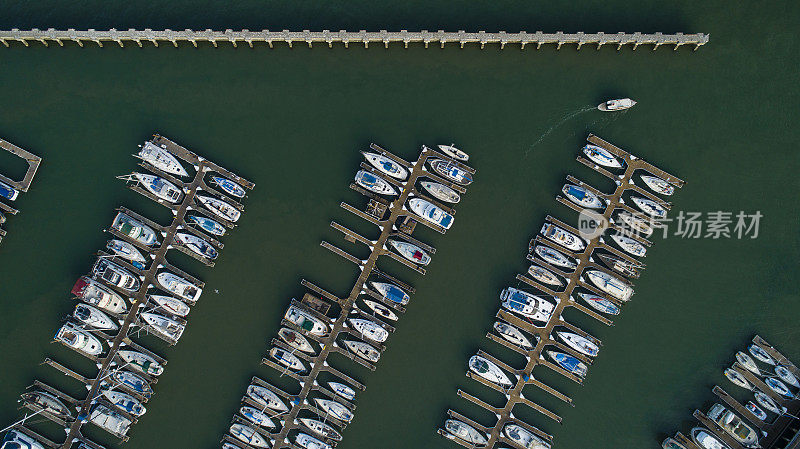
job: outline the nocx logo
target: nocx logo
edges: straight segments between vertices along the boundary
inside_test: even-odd
[[[579,214],[577,229],[581,237],[587,240],[590,240],[599,237],[609,227],[609,223],[604,216],[593,210],[587,209],[583,209]]]

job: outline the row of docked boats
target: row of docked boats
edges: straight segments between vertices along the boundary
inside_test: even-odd
[[[444,427],[449,438],[456,438],[474,447],[485,447],[488,443],[487,435],[481,431],[459,419],[446,419]],[[504,424],[503,430],[503,434],[510,440],[520,447],[527,449],[550,449],[551,445],[548,441],[527,428],[515,423]]]

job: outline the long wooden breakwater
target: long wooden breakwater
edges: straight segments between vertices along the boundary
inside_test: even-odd
[[[405,48],[414,43],[423,43],[426,49],[431,44],[439,44],[441,48],[450,43],[458,43],[462,49],[467,44],[479,44],[482,49],[488,44],[498,44],[502,50],[508,44],[518,45],[523,49],[529,45],[535,45],[537,49],[546,44],[555,45],[558,50],[565,44],[575,44],[579,50],[583,45],[594,45],[599,49],[604,45],[616,45],[618,50],[627,45],[632,45],[634,50],[641,45],[651,45],[654,50],[663,45],[672,46],[675,50],[684,45],[694,46],[694,50],[709,42],[709,35],[701,33],[689,34],[679,33],[609,33],[599,32],[595,33],[533,32],[468,32],[461,30],[454,32],[440,30],[436,31],[386,31],[332,31],[328,30],[316,31],[269,31],[231,30],[217,31],[209,29],[203,30],[154,30],[150,29],[106,30],[77,30],[73,29],[59,30],[51,28],[44,30],[34,28],[30,30],[0,30],[0,43],[7,47],[13,42],[19,42],[26,46],[38,42],[46,46],[53,41],[62,47],[65,42],[73,42],[82,47],[86,43],[94,43],[102,47],[104,42],[115,43],[122,47],[125,42],[135,43],[141,48],[146,41],[157,47],[161,43],[172,43],[176,48],[180,42],[190,43],[197,47],[198,43],[211,43],[215,48],[220,43],[230,43],[235,47],[240,43],[245,43],[252,47],[257,43],[267,43],[271,49],[275,43],[284,43],[291,47],[295,44],[307,44],[310,48],[315,43],[326,43],[329,47],[340,43],[347,47],[351,44],[363,44],[365,48],[372,44],[383,44],[387,49],[390,43],[403,43]]]

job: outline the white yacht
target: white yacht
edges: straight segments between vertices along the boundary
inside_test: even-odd
[[[101,394],[112,404],[130,414],[138,417],[143,415],[146,413],[146,409],[139,400],[128,394],[122,392],[111,390],[104,390]]]
[[[119,413],[114,411],[102,404],[95,404],[91,409],[89,419],[91,422],[116,436],[124,437],[129,430],[132,423],[132,421]]]
[[[268,441],[253,428],[239,423],[235,423],[230,426],[230,434],[237,438],[237,439],[254,447],[261,448],[268,448]]]
[[[622,212],[618,214],[617,218],[630,228],[630,230],[638,234],[641,234],[645,237],[649,237],[653,234],[654,230],[652,219],[649,221],[636,216],[628,212]]]
[[[362,154],[369,163],[383,173],[399,180],[403,180],[407,178],[409,174],[407,169],[388,157],[376,153],[366,152],[362,151]]]
[[[550,449],[551,445],[540,437],[526,429],[516,424],[511,423],[506,425],[504,428],[504,432],[507,437],[523,448],[528,449]]]
[[[190,307],[185,303],[171,296],[163,295],[157,295],[148,295],[147,298],[156,305],[165,311],[175,316],[184,317],[190,312]]]
[[[143,186],[148,191],[158,198],[173,204],[179,203],[183,198],[184,194],[181,188],[161,177],[149,174],[135,172],[130,175]]]
[[[537,245],[534,250],[534,253],[549,263],[556,266],[569,269],[575,269],[577,265],[575,262],[562,253],[547,246],[541,245]]]
[[[758,435],[756,431],[730,410],[720,404],[714,404],[706,415],[710,419],[716,423],[727,433],[738,442],[744,446],[750,448],[756,448],[760,447],[758,443]]]
[[[117,239],[113,239],[108,241],[106,246],[108,250],[120,257],[129,261],[133,265],[140,269],[144,269],[146,260],[144,256],[135,246],[128,242]]]
[[[315,351],[313,347],[306,337],[294,330],[284,327],[279,330],[278,333],[279,337],[288,345],[297,350],[308,353],[314,353]]]
[[[569,184],[565,184],[562,189],[562,193],[569,199],[576,204],[583,207],[596,209],[603,207],[603,203],[597,195],[585,188],[580,186]]]
[[[377,363],[380,357],[380,352],[372,346],[364,342],[351,340],[347,340],[343,342],[347,348],[353,353],[362,358],[373,363]]]
[[[387,181],[365,170],[359,170],[355,176],[355,180],[356,184],[366,189],[375,193],[394,196],[398,194],[397,190]]]
[[[473,427],[459,420],[451,419],[445,420],[445,429],[452,435],[474,446],[482,446],[487,444],[486,436]]]
[[[266,388],[255,384],[250,384],[247,389],[247,395],[256,402],[276,412],[284,412],[288,410],[287,405],[281,400],[277,394]]]
[[[165,149],[157,146],[150,141],[146,141],[139,152],[136,156],[152,165],[161,171],[183,177],[188,175],[188,173],[176,157]]]
[[[599,165],[610,168],[622,168],[622,163],[606,149],[595,145],[587,144],[583,149],[584,154],[592,161]]]
[[[297,445],[305,449],[332,449],[332,447],[326,443],[305,433],[298,433],[295,439]]]
[[[673,194],[675,190],[674,186],[668,182],[660,178],[653,176],[646,175],[642,175],[641,178],[644,183],[652,190],[657,193],[669,196]]]
[[[769,365],[776,365],[776,361],[762,348],[755,344],[753,344],[748,347],[748,350],[753,357],[760,361]]]
[[[196,195],[195,197],[200,203],[217,216],[222,218],[231,222],[237,222],[241,215],[241,212],[229,203],[214,197],[203,195]]]
[[[598,356],[599,346],[593,341],[583,336],[572,332],[556,331],[556,334],[569,346],[573,349],[585,355],[592,357]]]
[[[399,317],[398,317],[396,313],[386,306],[382,304],[372,300],[367,299],[363,299],[364,304],[372,310],[377,315],[392,321],[397,321]]]
[[[738,386],[749,390],[753,388],[743,375],[731,368],[726,368],[723,373],[731,382]]]
[[[247,406],[243,406],[239,409],[239,413],[249,421],[254,424],[260,427],[269,428],[275,427],[274,421],[265,413],[260,410],[253,407]]]
[[[632,255],[639,257],[644,257],[646,254],[646,248],[640,243],[633,239],[618,233],[611,234],[611,237],[622,249]]]
[[[388,331],[376,323],[365,319],[357,318],[349,318],[348,320],[354,329],[362,335],[370,340],[380,343],[382,343],[386,341],[389,335]]]
[[[458,203],[461,199],[459,194],[451,188],[442,184],[430,181],[421,181],[420,184],[423,188],[435,198],[441,201],[452,203]]]
[[[429,163],[434,172],[448,180],[463,185],[469,185],[473,180],[471,175],[466,171],[461,168],[454,162],[436,158],[428,159]]]
[[[566,248],[576,252],[579,252],[584,250],[586,246],[584,241],[579,237],[551,223],[545,223],[541,229],[541,234],[550,240]]]
[[[410,298],[408,294],[400,288],[393,284],[380,282],[376,282],[370,281],[371,285],[383,296],[383,298],[398,304],[403,305],[407,304]]]
[[[516,327],[504,322],[498,321],[494,323],[493,328],[504,338],[508,341],[521,347],[527,349],[533,348],[533,345],[529,339]]]
[[[73,317],[90,327],[100,330],[115,330],[119,328],[119,326],[117,322],[103,312],[92,306],[84,303],[78,303],[73,312]]]
[[[314,403],[325,412],[337,419],[344,422],[350,422],[354,416],[352,412],[347,407],[340,403],[332,400],[318,398],[314,398]]]
[[[180,232],[176,232],[175,237],[177,242],[183,245],[194,253],[202,257],[212,260],[216,259],[220,253],[206,240],[190,233]]]
[[[609,100],[600,104],[597,108],[602,111],[606,112],[610,112],[624,110],[633,107],[637,102],[629,98],[622,98],[620,99],[615,99]]]
[[[724,443],[706,429],[701,427],[695,427],[691,429],[691,439],[702,449],[730,449],[730,447]]]
[[[655,218],[665,218],[667,214],[667,210],[662,206],[656,202],[652,200],[642,197],[636,196],[632,196],[631,199],[637,207],[645,213]]]
[[[735,357],[738,363],[746,369],[751,372],[759,376],[761,373],[757,365],[751,356],[741,351],[736,353]]]
[[[91,273],[93,278],[102,280],[112,285],[131,292],[138,290],[141,284],[140,279],[121,266],[105,258],[98,258],[92,269]]]
[[[411,198],[408,202],[409,208],[416,214],[425,220],[441,227],[448,230],[452,225],[454,220],[453,216],[449,214],[437,206],[421,198]]]
[[[122,234],[147,246],[152,246],[157,243],[157,237],[155,231],[149,226],[136,219],[133,218],[122,212],[119,212],[115,217],[112,223],[111,227]]]
[[[469,359],[468,366],[470,370],[479,376],[489,381],[504,387],[508,387],[512,385],[511,379],[493,362],[479,355],[474,355]]]
[[[126,367],[132,368],[140,372],[153,376],[158,376],[162,374],[164,369],[163,365],[149,355],[141,352],[130,350],[118,350],[117,355],[122,361]]]
[[[777,376],[784,382],[796,388],[800,388],[800,382],[796,376],[786,367],[782,365],[777,365],[774,370]]]
[[[101,341],[93,335],[77,327],[71,323],[65,323],[55,334],[54,339],[61,342],[75,350],[89,356],[97,356],[102,353],[103,349]]]
[[[299,372],[303,372],[307,370],[306,366],[302,362],[296,355],[277,347],[274,347],[269,350],[269,355],[280,364],[293,371]]]
[[[411,243],[399,240],[392,239],[388,239],[387,243],[395,249],[401,255],[405,258],[410,261],[424,266],[429,264],[431,260],[430,255],[420,247]]]
[[[602,271],[596,270],[587,270],[586,275],[589,280],[602,291],[621,301],[628,301],[634,292],[632,287],[627,283]]]
[[[465,162],[469,160],[469,155],[463,151],[457,148],[452,144],[448,145],[438,145],[439,150],[451,157],[460,161]]]
[[[312,418],[300,418],[298,421],[309,430],[318,435],[336,441],[342,441],[342,436],[335,428],[328,424]]]
[[[535,321],[548,322],[555,308],[553,304],[537,296],[512,287],[507,287],[501,293],[500,298],[502,302],[502,306],[511,311],[519,314]]]
[[[557,287],[563,287],[564,285],[563,281],[552,272],[538,265],[533,264],[529,267],[528,272],[534,279],[543,283],[549,285]]]
[[[328,382],[328,385],[334,393],[350,401],[354,400],[356,394],[354,390],[350,387],[342,383],[336,382],[330,381],[332,382]]]
[[[45,446],[32,437],[17,429],[13,429],[7,432],[2,441],[2,445],[0,449],[45,449]]]
[[[192,303],[195,303],[199,298],[202,293],[202,290],[187,280],[170,272],[164,272],[157,274],[157,280],[161,287],[183,299]]]
[[[139,315],[142,319],[155,333],[167,338],[168,340],[177,341],[180,339],[185,329],[186,323],[169,318],[155,313],[143,312]]]
[[[293,305],[288,308],[284,317],[288,321],[294,324],[311,335],[321,337],[325,335],[329,332],[329,327],[321,320],[309,312],[308,312]]]

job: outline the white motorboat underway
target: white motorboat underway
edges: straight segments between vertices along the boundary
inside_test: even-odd
[[[237,183],[229,179],[219,176],[213,176],[209,179],[211,183],[216,185],[220,188],[226,193],[234,197],[239,198],[243,198],[246,192],[243,187]]]
[[[56,332],[54,339],[61,342],[77,351],[90,356],[96,356],[102,353],[103,347],[99,339],[93,335],[75,326],[71,323],[66,323]]]
[[[421,181],[420,184],[423,188],[435,198],[441,201],[452,203],[458,203],[461,199],[459,194],[451,188],[442,184],[430,181]]]
[[[129,350],[120,350],[116,353],[120,358],[126,367],[130,367],[140,372],[153,376],[158,376],[163,373],[164,367],[152,357],[146,354],[140,352]]]
[[[786,399],[794,399],[794,396],[786,385],[782,381],[777,378],[773,377],[767,377],[764,381],[767,386],[776,393]]]
[[[753,357],[762,362],[771,365],[776,365],[775,360],[763,349],[757,345],[753,344],[748,347],[748,350]]]
[[[329,329],[327,325],[321,320],[309,312],[292,305],[287,310],[285,317],[286,320],[294,324],[311,335],[322,337],[328,333]]]
[[[644,183],[652,190],[657,193],[669,196],[673,194],[675,190],[674,186],[668,182],[660,178],[654,176],[646,175],[642,175],[641,178]]]
[[[196,195],[195,198],[204,206],[214,214],[222,218],[231,222],[237,222],[241,215],[241,211],[240,211],[230,204],[220,199],[204,195]]]
[[[146,141],[139,152],[136,156],[152,165],[161,171],[183,177],[188,175],[188,173],[176,157],[166,150],[157,146],[150,141]]]
[[[735,440],[744,446],[750,448],[755,448],[759,447],[758,440],[758,435],[756,431],[730,410],[726,409],[723,405],[718,404],[714,404],[707,414],[708,418],[716,423]]]
[[[248,426],[242,424],[236,423],[231,425],[229,430],[231,434],[239,440],[252,446],[260,448],[268,448],[268,441],[259,433],[254,429]]]
[[[269,355],[275,360],[285,367],[294,371],[302,372],[307,370],[306,366],[302,362],[297,356],[280,348],[274,347],[269,351]]]
[[[383,296],[383,298],[398,304],[403,305],[407,304],[410,298],[408,294],[400,288],[393,284],[380,282],[370,281],[371,285]]]
[[[440,150],[449,156],[455,159],[465,162],[469,160],[469,155],[463,151],[457,148],[452,144],[448,145],[437,145]]]
[[[318,435],[337,441],[341,441],[343,436],[334,428],[328,424],[311,418],[300,418],[299,420],[304,427]]]
[[[566,248],[576,252],[579,252],[584,250],[586,246],[584,241],[577,236],[551,223],[545,223],[541,229],[541,234],[550,240]]]
[[[373,341],[380,343],[385,342],[389,335],[388,331],[376,323],[365,319],[357,318],[349,318],[348,320],[354,329],[367,338]]]
[[[760,391],[755,391],[754,396],[757,403],[769,411],[780,415],[784,413],[786,409],[778,405],[774,400],[764,393]]]
[[[485,436],[479,432],[473,427],[459,420],[451,419],[445,420],[445,429],[452,435],[474,446],[481,446],[487,444],[487,440]]]
[[[777,376],[784,382],[796,388],[800,388],[800,383],[795,375],[792,374],[787,367],[781,365],[777,365],[774,370]]]
[[[735,356],[737,362],[749,371],[759,376],[760,371],[757,365],[753,359],[747,354],[741,351],[738,351]]]
[[[341,396],[350,401],[354,400],[356,394],[354,390],[348,386],[344,384],[337,382],[327,382],[332,391],[338,395]]]
[[[388,239],[387,243],[393,247],[401,255],[408,260],[424,266],[429,264],[431,260],[430,255],[420,247],[411,243],[399,240],[392,239]]]
[[[507,287],[501,293],[500,298],[502,302],[502,306],[511,311],[517,313],[535,321],[546,322],[549,320],[555,307],[553,304],[539,297],[521,290],[511,287]]]
[[[295,439],[297,445],[305,449],[332,449],[332,447],[316,438],[304,433],[298,433]]]
[[[652,200],[643,197],[635,196],[631,196],[631,199],[637,207],[645,213],[655,218],[665,218],[667,214],[667,210],[662,206],[656,202]]]
[[[114,217],[111,227],[120,233],[147,246],[152,246],[157,243],[157,237],[155,231],[149,226],[136,219],[133,218],[124,213],[120,212]]]
[[[533,278],[545,284],[554,286],[559,287],[563,287],[564,284],[560,278],[550,271],[538,265],[533,264],[529,267],[528,272]]]
[[[118,256],[129,261],[133,265],[140,269],[144,269],[146,260],[144,256],[135,246],[128,242],[117,239],[112,239],[107,242],[106,248]]]
[[[190,233],[178,232],[175,235],[176,240],[183,245],[199,256],[204,257],[210,260],[213,260],[217,258],[219,254],[217,250],[208,242],[204,239]]]
[[[266,388],[258,385],[252,384],[248,386],[246,394],[252,399],[258,403],[276,412],[283,412],[288,410],[287,405],[281,400],[277,394]]]
[[[588,144],[582,148],[585,155],[591,160],[599,165],[610,168],[622,168],[622,163],[606,149],[595,145]]]
[[[436,158],[428,159],[429,163],[434,172],[448,180],[463,185],[467,185],[471,184],[473,180],[471,175],[466,171],[461,168],[454,162]]]
[[[279,337],[288,345],[303,352],[310,353],[316,352],[310,342],[300,333],[288,328],[283,327],[278,332]]]
[[[575,262],[559,251],[543,245],[537,245],[534,250],[535,253],[544,260],[553,265],[564,268],[571,269],[575,269],[577,265]]]
[[[355,180],[356,184],[368,190],[379,194],[390,195],[394,196],[398,194],[397,190],[387,181],[365,170],[359,170],[355,176]]]
[[[136,416],[141,416],[146,413],[146,409],[139,400],[128,394],[122,392],[111,390],[106,390],[101,393],[110,403],[130,414]]]
[[[493,362],[479,355],[474,355],[469,359],[468,366],[471,371],[483,378],[501,386],[511,386],[512,383],[508,376]]]
[[[409,174],[408,170],[393,160],[383,155],[362,151],[361,153],[369,163],[383,173],[396,179],[403,180],[407,178]]]
[[[637,234],[642,234],[645,238],[653,235],[654,229],[652,220],[648,221],[627,212],[621,212],[617,217],[632,231]],[[622,230],[627,230],[624,226]]]
[[[104,258],[98,258],[92,269],[91,273],[93,278],[102,280],[112,285],[131,292],[138,290],[141,284],[140,279],[118,264]]]
[[[627,283],[600,270],[587,270],[586,275],[589,280],[602,291],[621,301],[628,301],[634,292],[632,287]]]
[[[409,208],[416,214],[425,220],[429,222],[442,227],[445,229],[449,229],[452,225],[454,220],[453,216],[428,201],[421,198],[411,198],[408,202]]]
[[[571,332],[557,331],[556,334],[569,346],[579,352],[588,356],[595,357],[599,351],[599,346],[591,340],[578,334]]]
[[[157,275],[157,280],[161,287],[183,299],[192,303],[195,303],[199,298],[202,292],[202,290],[187,280],[180,277],[170,272],[162,272]]]
[[[646,248],[640,243],[633,239],[618,233],[611,234],[611,237],[621,248],[630,254],[639,257],[644,257],[646,254]]]
[[[702,449],[730,449],[730,447],[721,441],[707,430],[700,427],[691,428],[691,436],[693,441]]]
[[[744,377],[743,375],[731,368],[727,368],[723,373],[730,381],[736,385],[749,390],[753,388],[750,384]]]
[[[504,428],[504,432],[506,436],[517,444],[526,449],[550,449],[551,445],[540,437],[520,426],[512,423],[513,424],[507,424]]]
[[[119,328],[119,325],[110,317],[96,308],[90,305],[82,303],[76,305],[73,316],[78,320],[93,328],[100,330],[115,330]]]
[[[143,186],[148,191],[158,198],[173,204],[176,204],[180,202],[184,195],[182,189],[169,181],[158,176],[136,172],[133,172],[131,176]]]
[[[140,315],[144,322],[157,333],[171,340],[176,341],[180,339],[185,329],[186,323],[178,321],[156,313],[142,312]]]
[[[352,340],[344,341],[345,346],[352,352],[362,358],[373,363],[377,363],[380,357],[380,352],[372,346],[364,342],[356,341]]]
[[[239,413],[249,421],[254,424],[260,427],[271,428],[275,427],[275,423],[271,420],[267,414],[253,407],[248,406],[244,406],[240,408]]]
[[[318,398],[314,398],[315,403],[324,411],[343,422],[349,422],[353,419],[354,415],[347,407],[340,403],[332,400]]]
[[[376,314],[382,317],[390,320],[395,321],[399,318],[396,313],[386,306],[375,301],[366,299],[363,299],[364,304],[372,310]]]
[[[584,293],[579,293],[578,296],[586,302],[590,306],[596,310],[600,311],[600,312],[612,315],[618,315],[621,310],[618,306],[608,299],[603,297],[592,294]]]
[[[587,208],[603,208],[603,203],[599,197],[585,188],[580,186],[569,184],[565,184],[562,189],[562,193],[574,203]]]
[[[601,111],[608,112],[618,111],[628,109],[633,107],[637,102],[629,98],[622,98],[620,99],[612,99],[600,104],[597,108]]]
[[[148,295],[148,299],[162,309],[175,316],[184,317],[190,312],[190,307],[183,302],[173,297],[164,295]]]
[[[510,342],[526,349],[530,349],[534,346],[529,339],[516,327],[504,322],[496,321],[493,326],[496,331],[504,338]]]

